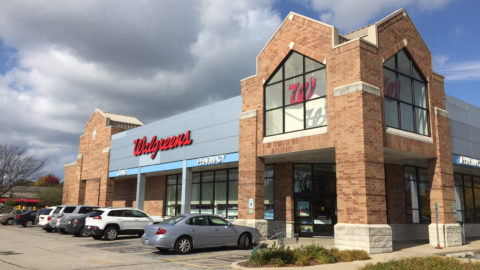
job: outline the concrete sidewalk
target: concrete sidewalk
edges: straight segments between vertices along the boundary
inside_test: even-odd
[[[410,257],[428,256],[437,255],[443,255],[453,253],[462,253],[475,251],[480,252],[480,239],[476,238],[477,239],[467,239],[467,244],[462,246],[445,248],[443,249],[436,249],[428,244],[428,241],[399,241],[393,243],[393,252],[389,253],[375,254],[371,255],[371,259],[364,261],[358,261],[342,263],[330,264],[302,267],[281,267],[280,269],[293,269],[297,270],[301,269],[338,270],[356,270],[366,265],[366,264],[389,261],[389,260]],[[329,248],[334,247],[334,239],[322,239],[300,238],[298,242],[299,243],[291,244],[287,241],[285,246],[289,246],[293,248],[303,245],[316,244]],[[239,269],[266,269],[264,268],[244,268],[239,266],[236,264],[232,264],[232,268]],[[273,241],[268,241],[269,245],[273,243]]]

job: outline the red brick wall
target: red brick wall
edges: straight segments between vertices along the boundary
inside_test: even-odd
[[[113,181],[114,187],[113,197],[112,204],[113,207],[133,207],[134,203],[136,199],[136,187],[137,181],[136,177],[131,179],[127,179],[117,180]]]
[[[406,223],[406,216],[405,193],[404,166],[396,164],[385,164],[386,184],[387,189],[388,215],[388,220],[390,224],[402,224]]]
[[[294,163],[276,163],[274,167],[274,204],[275,212],[274,214],[275,220],[284,221],[294,221],[294,206],[293,175],[293,171]]]
[[[99,202],[100,181],[100,179],[91,179],[85,181],[85,195],[84,204],[89,205],[97,206]]]
[[[155,216],[164,216],[164,208],[166,189],[166,176],[155,176],[153,177],[147,177],[146,180],[145,196],[144,205],[144,211],[150,215]]]

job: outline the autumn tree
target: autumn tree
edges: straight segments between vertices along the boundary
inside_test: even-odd
[[[46,159],[40,159],[32,155],[28,154],[27,150],[21,147],[13,145],[0,145],[0,197],[7,193],[14,186],[15,186],[18,180],[32,180],[37,179],[42,172],[46,165]]]
[[[60,183],[60,179],[54,175],[50,174],[49,174],[39,178],[35,183],[34,186],[39,187],[47,187],[58,186]]]

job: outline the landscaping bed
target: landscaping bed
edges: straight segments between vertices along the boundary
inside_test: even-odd
[[[391,260],[391,261],[373,264],[370,264],[360,269],[363,270],[425,270],[429,269],[442,270],[476,270],[480,269],[480,263],[467,262],[461,261],[455,258],[444,258],[436,256],[432,256],[428,257],[416,257],[397,260]]]
[[[367,252],[360,250],[349,250],[341,251],[335,248],[327,249],[321,246],[315,245],[302,246],[302,247],[294,249],[286,248],[282,246],[277,247],[275,244],[271,247],[262,249],[252,254],[247,262],[240,264],[244,267],[269,267],[276,266],[274,267],[291,266],[302,266],[326,264],[341,262],[349,262],[359,260],[364,260],[371,259]]]

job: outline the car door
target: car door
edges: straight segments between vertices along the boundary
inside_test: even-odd
[[[225,220],[217,216],[209,216],[209,220],[210,226],[214,232],[212,236],[215,240],[215,244],[220,246],[229,245],[236,245],[236,240],[237,242],[236,236],[237,234],[234,228],[234,226],[230,226],[228,222]]]
[[[144,213],[138,210],[130,210],[132,218],[132,228],[136,230],[145,230],[145,227],[148,225],[152,224],[151,219]]]
[[[109,223],[113,223],[117,224],[122,231],[127,230],[128,230],[128,221],[126,221],[126,219],[124,215],[126,210],[111,210],[108,214],[109,219],[108,222]]]
[[[212,232],[208,222],[208,216],[196,216],[191,218],[185,222],[187,230],[185,233],[192,236],[193,240],[193,244],[195,248],[214,246],[215,245],[212,238]]]

